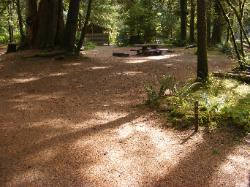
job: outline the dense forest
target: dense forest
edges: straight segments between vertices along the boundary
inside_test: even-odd
[[[249,154],[250,131],[250,0],[0,0],[0,186],[174,186],[178,187],[209,186],[249,186],[250,152]]]
[[[48,49],[61,48],[70,53],[79,54],[83,44],[88,25],[93,24],[104,27],[109,34],[111,43],[122,45],[150,42],[173,43],[178,46],[183,46],[190,44],[198,43],[199,47],[211,46],[221,46],[221,48],[233,48],[241,68],[244,69],[245,61],[249,59],[245,52],[245,47],[250,47],[249,35],[250,29],[249,4],[246,0],[236,1],[231,0],[219,1],[215,0],[206,2],[205,1],[183,0],[178,1],[170,0],[162,0],[150,1],[138,0],[134,1],[110,0],[102,2],[96,0],[90,1],[69,1],[65,0],[51,1],[46,0],[36,1],[5,0],[0,3],[1,12],[0,39],[0,43],[17,43],[19,49]],[[202,59],[206,58],[205,49],[198,50],[201,63],[207,63]],[[203,70],[207,75],[205,66],[202,65]]]

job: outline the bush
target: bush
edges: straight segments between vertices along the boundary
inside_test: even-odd
[[[90,41],[86,41],[84,46],[84,50],[91,50],[96,48],[96,44]]]
[[[233,55],[234,53],[234,51],[233,47],[230,42],[226,42],[225,44],[218,44],[217,47],[222,53],[229,55]]]
[[[250,132],[250,85],[243,84],[235,80],[227,79],[220,79],[212,77],[210,81],[206,84],[202,85],[201,83],[189,83],[175,91],[173,95],[159,99],[159,94],[155,97],[153,97],[153,102],[158,104],[159,107],[162,103],[167,106],[167,113],[170,119],[174,124],[179,125],[175,120],[181,120],[182,126],[187,126],[193,124],[194,116],[194,105],[195,101],[199,101],[199,122],[201,125],[212,126],[221,126],[225,125],[231,127],[236,127],[245,131]]]
[[[146,104],[150,105],[151,106],[156,106],[160,103],[158,103],[159,99],[160,99],[166,95],[166,89],[168,92],[167,94],[172,94],[174,93],[176,88],[175,89],[175,85],[176,87],[174,79],[172,76],[166,76],[166,75],[159,81],[160,85],[158,92],[152,85],[149,85],[145,86],[145,90],[147,93],[147,99]]]
[[[173,46],[179,47],[183,47],[186,46],[187,42],[188,41],[179,40],[181,39],[179,39],[173,40],[173,44],[172,42]]]

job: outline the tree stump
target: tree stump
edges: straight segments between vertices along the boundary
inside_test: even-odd
[[[12,53],[17,51],[17,45],[14,43],[10,43],[8,44],[7,53]]]

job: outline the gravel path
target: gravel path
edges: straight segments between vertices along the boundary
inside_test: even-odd
[[[209,133],[201,132],[194,134],[190,131],[180,132],[166,128],[167,122],[160,116],[140,105],[145,101],[144,84],[149,83],[156,84],[158,79],[165,74],[173,74],[177,80],[184,80],[194,77],[196,65],[196,57],[193,49],[186,50],[178,49],[173,53],[155,57],[139,57],[133,56],[126,58],[111,57],[113,51],[125,51],[132,54],[128,48],[99,47],[95,50],[88,51],[85,58],[77,60],[29,59],[16,58],[20,55],[0,55],[0,186],[127,186],[173,186],[177,187],[224,186],[249,186],[250,155],[247,143],[238,139],[232,134],[228,132],[217,132]],[[225,57],[214,53],[209,55],[210,70],[226,70],[232,68],[232,62]]]

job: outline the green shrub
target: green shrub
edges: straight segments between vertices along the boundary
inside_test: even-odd
[[[84,50],[90,50],[95,49],[96,45],[96,44],[90,41],[86,41],[84,46]]]
[[[181,39],[177,39],[173,41],[173,45],[177,47],[182,47],[186,45],[187,43],[187,41],[179,40]]]
[[[230,55],[234,54],[234,50],[233,47],[230,42],[226,42],[225,44],[217,44],[217,48],[223,53],[228,54],[226,55]]]
[[[174,79],[172,76],[168,76],[166,75],[159,81],[160,85],[159,90],[155,89],[152,85],[147,85],[145,86],[145,90],[147,94],[147,99],[146,104],[150,105],[151,106],[156,106],[160,103],[158,103],[159,99],[160,99],[165,96],[165,91],[168,90],[169,94],[173,94],[176,90],[175,85],[176,87]]]
[[[227,79],[220,79],[211,77],[211,80],[207,84],[195,83],[189,83],[178,89],[178,91],[173,92],[174,94],[170,96],[159,99],[159,93],[155,92],[156,91],[152,92],[151,97],[152,101],[159,106],[163,103],[167,106],[172,106],[166,111],[172,123],[178,125],[175,120],[177,119],[181,120],[183,126],[193,125],[194,115],[194,105],[195,101],[199,101],[199,121],[200,125],[213,126],[223,126],[235,127],[250,132],[250,85],[244,84],[235,80]],[[170,85],[176,85],[175,83]]]

